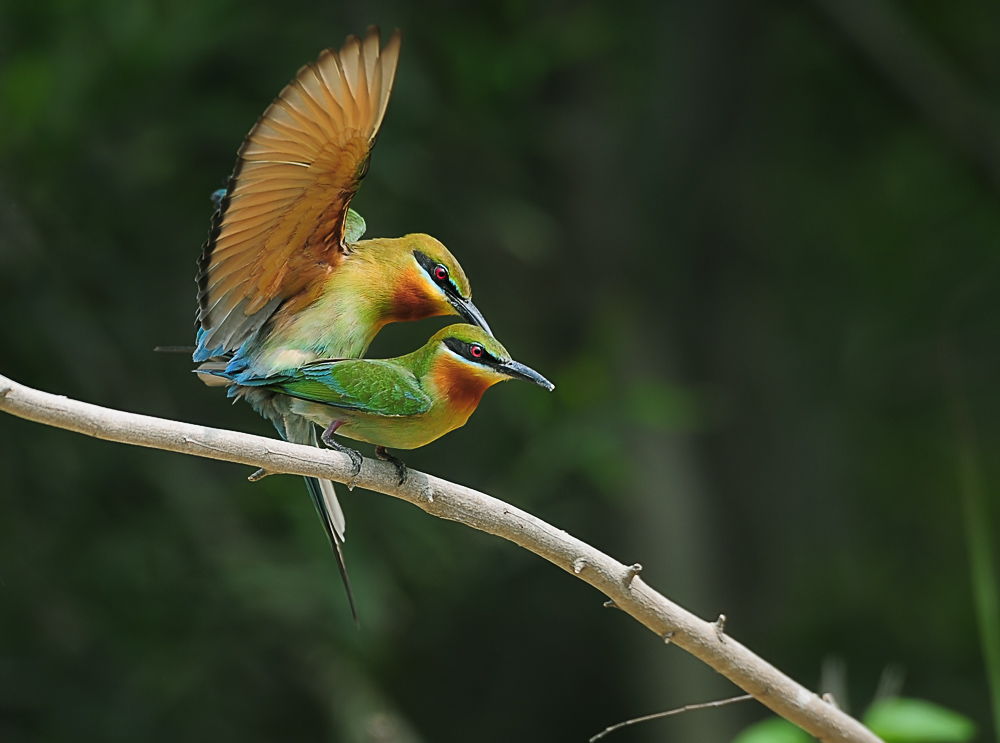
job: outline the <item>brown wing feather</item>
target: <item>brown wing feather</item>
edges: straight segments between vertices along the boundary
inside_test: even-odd
[[[236,350],[283,301],[290,300],[290,306],[305,304],[315,298],[327,274],[338,266],[345,252],[344,227],[348,205],[366,172],[369,157],[387,106],[400,51],[401,35],[397,30],[380,51],[378,28],[370,27],[363,41],[351,35],[339,51],[328,49],[320,54],[317,61],[303,67],[261,117],[241,147],[235,169],[199,262],[199,325],[207,332],[206,347]]]

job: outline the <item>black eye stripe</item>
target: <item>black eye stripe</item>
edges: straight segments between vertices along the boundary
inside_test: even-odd
[[[453,337],[444,339],[445,345],[456,354],[474,363],[481,364],[487,366],[495,366],[501,364],[500,360],[494,357],[482,344],[476,343],[469,343]],[[473,348],[481,349],[481,355],[477,356],[473,355]]]
[[[434,283],[441,287],[447,292],[461,298],[462,294],[458,288],[450,271],[447,266],[439,263],[420,251],[414,249],[413,254],[416,260]],[[436,268],[443,267],[446,273],[444,279],[438,279],[436,276]]]

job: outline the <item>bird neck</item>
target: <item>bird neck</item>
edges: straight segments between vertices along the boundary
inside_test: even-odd
[[[327,280],[320,296],[303,314],[309,316],[312,322],[322,324],[315,337],[329,339],[333,346],[329,350],[348,358],[361,356],[375,336],[386,325],[393,322],[417,320],[443,313],[440,300],[435,301],[410,252],[396,239],[374,239],[356,243],[353,250]]]
[[[416,320],[452,312],[443,297],[434,298],[427,280],[420,275],[408,245],[403,238],[360,240],[326,280],[318,296],[304,308],[278,311],[267,327],[262,344],[254,349],[254,366],[257,373],[270,373],[299,366],[319,358],[356,358],[362,356],[379,331],[391,322]]]

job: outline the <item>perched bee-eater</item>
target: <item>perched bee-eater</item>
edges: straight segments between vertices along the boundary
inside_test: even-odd
[[[441,242],[425,234],[363,240],[364,221],[348,206],[366,172],[392,88],[402,37],[397,30],[380,50],[378,28],[370,27],[363,41],[350,35],[340,50],[330,49],[301,69],[253,127],[239,151],[236,166],[221,197],[199,262],[196,348],[193,357],[208,384],[222,370],[227,378],[216,383],[242,385],[325,358],[359,358],[379,331],[387,323],[456,314],[488,331],[489,327],[472,302],[470,285],[460,265]],[[338,560],[353,611],[357,617],[343,558],[344,518],[331,482],[312,480],[307,483]],[[287,441],[318,445],[312,423],[285,408],[273,395],[244,395]]]
[[[276,395],[281,405],[295,415],[323,427],[322,440],[332,448],[349,453],[359,468],[360,454],[332,439],[335,434],[376,445],[376,455],[397,465],[401,485],[406,479],[406,467],[386,449],[413,449],[423,446],[466,423],[488,387],[509,379],[524,379],[551,391],[555,386],[534,370],[514,360],[497,340],[479,327],[461,323],[440,330],[418,351],[392,359],[317,360],[291,371],[236,388],[241,395],[266,394]],[[216,372],[226,378],[226,371]]]

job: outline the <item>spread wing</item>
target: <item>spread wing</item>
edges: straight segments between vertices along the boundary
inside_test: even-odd
[[[314,362],[297,370],[285,380],[268,385],[271,389],[295,397],[311,401],[388,417],[412,416],[427,412],[431,406],[431,400],[410,371],[392,363],[376,360],[339,360]]]
[[[300,307],[316,297],[328,273],[336,269],[346,252],[345,233],[349,204],[367,170],[369,157],[388,103],[401,45],[401,34],[397,30],[380,51],[378,28],[370,27],[363,41],[351,35],[339,51],[327,49],[316,61],[303,67],[258,121],[243,144],[199,262],[199,323],[206,348],[235,351],[286,299]]]

